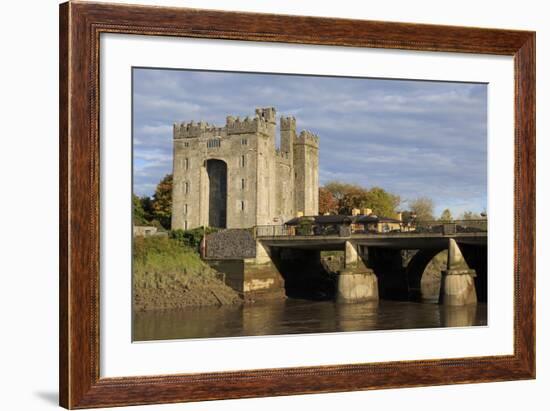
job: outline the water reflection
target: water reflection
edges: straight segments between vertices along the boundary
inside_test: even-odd
[[[288,300],[240,306],[198,307],[165,311],[137,312],[134,316],[134,341],[195,338],[296,334],[353,331],[388,330],[422,328],[480,326],[487,324],[487,305],[483,304],[461,307],[445,306],[427,303],[385,301],[356,304],[340,304],[330,301],[313,301],[286,299]]]
[[[447,327],[464,327],[474,325],[478,316],[479,307],[476,305],[469,305],[464,307],[456,306],[440,306],[440,310],[441,320],[442,326]],[[485,313],[485,318],[486,316],[486,311]],[[486,324],[486,318],[485,321]]]

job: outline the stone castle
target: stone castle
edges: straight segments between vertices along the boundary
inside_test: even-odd
[[[247,228],[259,225],[271,225],[280,224],[298,215],[318,215],[318,190],[319,186],[318,165],[319,138],[308,130],[297,134],[295,117],[280,117],[280,148],[276,148],[276,109],[270,108],[256,108],[254,117],[243,118],[228,116],[224,127],[217,127],[205,122],[175,123],[173,130],[173,164],[172,229],[190,229],[202,226],[225,228]]]

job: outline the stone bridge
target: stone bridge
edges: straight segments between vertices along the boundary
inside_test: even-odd
[[[209,253],[209,243],[214,237],[207,237],[204,257],[215,268],[226,273],[227,283],[244,295],[253,299],[284,296],[298,282],[324,289],[323,293],[328,297],[332,295],[338,302],[355,302],[376,300],[380,298],[406,300],[419,298],[421,280],[425,269],[434,256],[444,250],[448,252],[447,269],[442,272],[440,303],[452,305],[464,305],[487,300],[487,232],[479,230],[461,232],[452,227],[433,232],[345,233],[326,235],[298,235],[276,225],[268,229],[244,230],[248,234],[243,238],[243,229],[239,235],[238,245],[248,244],[246,254],[220,258]],[[323,286],[315,282],[327,281],[327,277],[318,276],[318,271],[322,270],[321,251],[344,251],[344,264],[336,277]],[[226,230],[223,243],[226,250],[230,242],[227,235],[232,230]]]

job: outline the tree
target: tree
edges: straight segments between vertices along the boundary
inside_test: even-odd
[[[459,218],[459,219],[464,220],[477,220],[482,219],[482,216],[479,214],[475,213],[471,211],[465,211]]]
[[[157,219],[164,228],[170,229],[171,223],[172,201],[172,194],[173,178],[172,174],[168,174],[160,181],[156,188],[152,203],[153,215],[155,219]]]
[[[358,186],[350,186],[339,203],[339,214],[351,214],[352,210],[355,208],[359,209],[370,208],[374,214],[378,216],[391,217],[395,216],[396,212],[396,208],[400,202],[400,197],[392,194],[379,187],[374,187],[369,190]]]
[[[357,184],[352,184],[336,181],[332,181],[324,185],[324,189],[331,193],[338,204],[337,211],[339,214],[350,215],[354,208],[360,209],[369,208],[378,216],[391,217],[396,215],[395,211],[400,203],[400,197],[390,193],[379,187],[373,187],[370,190]]]
[[[336,181],[332,181],[325,184],[324,188],[330,192],[331,192],[334,197],[337,201],[341,201],[344,197],[344,196],[353,192],[364,190],[363,187],[354,184],[344,183]]]
[[[344,192],[342,190],[342,196],[338,202],[338,213],[344,215],[351,215],[354,208],[360,209],[367,206],[366,205],[368,190],[358,186],[349,185]]]
[[[338,202],[334,196],[329,190],[324,187],[319,187],[319,214],[323,215],[327,213],[338,213]]]
[[[148,221],[150,221],[154,219],[153,201],[151,197],[147,196],[144,196],[139,199],[144,212],[144,218]]]
[[[434,210],[433,212],[434,207],[433,202],[430,198],[426,197],[419,197],[409,202],[409,206],[410,212],[415,214],[417,220],[425,221],[434,220]]]
[[[361,207],[366,207],[372,209],[374,214],[378,216],[391,217],[395,217],[396,213],[396,209],[399,205],[401,201],[399,196],[390,193],[379,187],[373,187],[367,192]]]
[[[451,211],[449,209],[445,209],[442,213],[440,219],[442,221],[452,221],[453,219]]]
[[[147,224],[147,220],[145,217],[145,212],[142,206],[142,204],[139,197],[134,194],[132,195],[133,215],[133,224],[136,225],[145,225]]]

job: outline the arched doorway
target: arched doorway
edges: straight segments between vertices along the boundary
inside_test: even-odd
[[[226,228],[227,224],[227,166],[225,162],[221,160],[212,159],[206,161],[206,167],[209,183],[208,187],[209,199],[208,225],[211,227]]]

